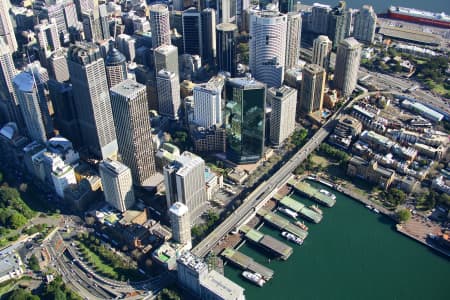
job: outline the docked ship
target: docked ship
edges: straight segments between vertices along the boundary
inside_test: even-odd
[[[323,213],[323,211],[316,205],[311,205],[310,208],[312,210],[316,212],[317,212],[317,213],[322,215]]]
[[[303,244],[303,240],[302,239],[298,237],[293,234],[286,231],[284,231],[280,234],[289,241],[293,242],[299,245],[301,245]]]
[[[304,223],[300,221],[296,221],[294,224],[298,226],[300,228],[306,231],[308,231],[309,228]]]
[[[291,217],[295,219],[298,217],[298,213],[297,213],[292,210],[288,208],[280,207],[278,210],[286,215]]]
[[[332,193],[324,189],[321,189],[319,192],[325,195],[330,197],[331,198],[335,200],[336,198],[336,196]]]
[[[248,271],[243,271],[242,274],[243,277],[261,287],[266,283],[261,274],[257,273],[253,273]]]
[[[444,12],[440,13],[435,13],[416,9],[412,8],[408,8],[397,6],[390,6],[386,15],[390,18],[402,20],[416,23],[421,24],[441,27],[446,28],[450,28],[450,16],[446,15]]]

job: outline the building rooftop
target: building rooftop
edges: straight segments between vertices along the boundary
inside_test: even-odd
[[[361,45],[355,38],[351,37],[345,39],[340,42],[340,45],[344,46],[348,48],[360,48],[361,46]]]
[[[32,74],[28,72],[21,72],[13,78],[13,82],[17,87],[20,91],[26,92],[30,93],[33,92],[35,85],[35,80]]]
[[[441,39],[439,36],[429,33],[424,32],[400,27],[386,26],[382,26],[379,31],[379,33],[388,37],[416,42],[424,44],[437,45],[440,43]]]
[[[170,207],[169,212],[179,217],[183,216],[184,215],[188,212],[188,207],[182,203],[180,202],[176,202]]]
[[[201,284],[206,288],[211,291],[222,299],[240,299],[245,290],[240,286],[214,270],[211,270],[205,278],[202,279]]]
[[[109,50],[105,59],[105,65],[108,66],[118,65],[123,64],[126,62],[126,58],[119,50],[114,47],[114,42],[112,41],[110,41],[109,46]]]
[[[189,251],[185,251],[178,259],[177,261],[181,263],[192,270],[199,272],[205,269],[207,269],[207,265],[203,260],[202,258],[195,256],[190,252]]]
[[[237,25],[236,24],[228,23],[219,23],[221,24],[216,25],[216,29],[220,31],[237,31],[238,29]]]
[[[106,159],[99,164],[112,172],[116,174],[120,174],[129,170],[129,168],[125,165],[117,161],[112,160],[110,159]]]
[[[110,90],[112,95],[113,94],[117,94],[128,98],[137,92],[142,90],[146,91],[146,86],[142,84],[130,79],[126,79],[113,87]]]

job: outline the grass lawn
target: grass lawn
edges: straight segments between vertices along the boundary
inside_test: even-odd
[[[312,160],[314,164],[319,165],[320,165],[325,168],[327,168],[333,163],[326,158],[322,156],[320,156],[316,154],[312,154],[311,156],[311,160]]]
[[[444,84],[435,84],[435,85],[432,90],[437,93],[441,95],[444,95],[450,91],[446,89],[443,85]]]
[[[118,279],[119,277],[118,273],[110,266],[106,264],[105,263],[98,255],[93,252],[86,246],[81,242],[79,242],[78,245],[80,248],[83,255],[88,261],[96,271],[107,277],[115,279]]]
[[[0,298],[5,294],[12,290],[16,283],[16,281],[14,280],[10,280],[6,282],[5,282],[0,285]]]

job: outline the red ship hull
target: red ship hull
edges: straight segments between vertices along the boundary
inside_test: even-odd
[[[428,25],[441,27],[450,29],[450,22],[445,21],[441,20],[431,19],[414,16],[406,15],[389,11],[388,12],[388,17],[395,19],[397,19],[411,22],[416,23]]]

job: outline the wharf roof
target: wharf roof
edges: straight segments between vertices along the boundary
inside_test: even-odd
[[[214,270],[211,270],[206,277],[201,279],[201,285],[214,293],[217,298],[224,299],[239,299],[243,296],[244,289],[240,286]]]
[[[380,34],[393,38],[417,42],[425,44],[438,45],[442,39],[438,36],[433,34],[420,31],[413,30],[405,28],[395,27],[390,27],[392,26],[386,27],[382,26],[379,31]]]

